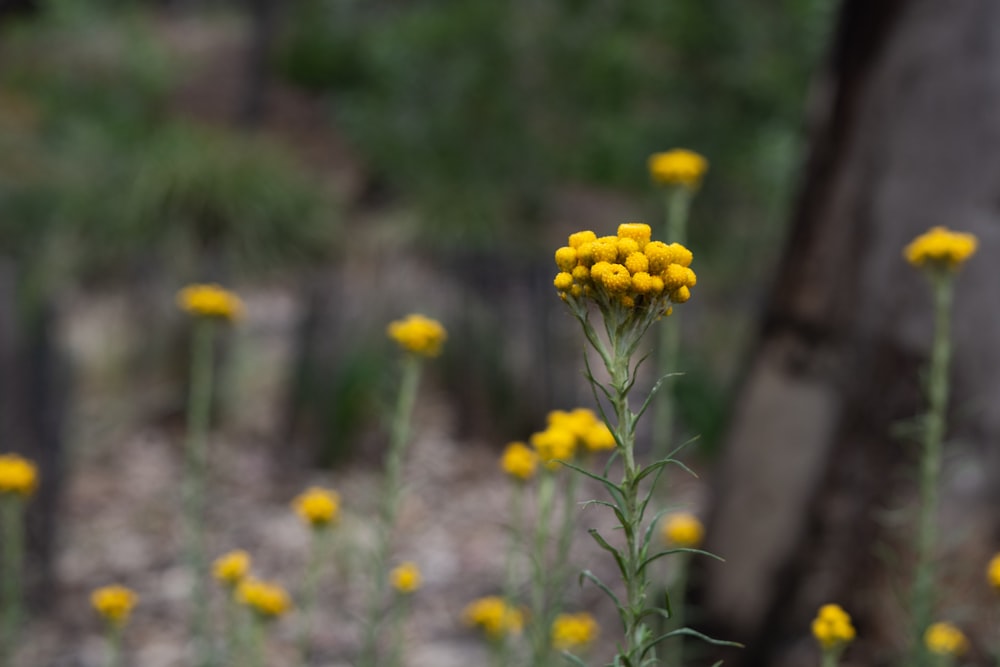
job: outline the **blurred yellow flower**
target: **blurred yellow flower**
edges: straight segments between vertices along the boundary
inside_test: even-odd
[[[987,568],[987,579],[990,585],[994,587],[995,589],[1000,590],[1000,553],[996,554],[990,561]]]
[[[904,256],[911,265],[919,268],[926,267],[956,270],[976,251],[978,244],[977,236],[969,233],[954,232],[942,226],[936,226],[925,233],[915,238],[904,250]]]
[[[536,452],[521,442],[511,442],[506,447],[501,458],[500,465],[504,472],[513,477],[522,481],[526,481],[534,476],[536,472],[539,458]]]
[[[674,149],[669,151],[657,153],[650,156],[648,162],[649,171],[654,182],[666,185],[680,185],[690,189],[696,189],[700,185],[702,178],[708,167],[708,161],[699,154],[686,149]]]
[[[291,607],[291,600],[286,590],[279,585],[259,580],[252,577],[247,577],[242,580],[237,589],[237,599],[256,613],[261,619],[273,619],[287,612]]]
[[[403,319],[391,322],[387,329],[388,335],[401,347],[405,350],[418,355],[428,357],[438,356],[447,337],[444,327],[437,321],[418,314],[412,314]]]
[[[474,601],[467,606],[463,613],[464,620],[467,624],[481,628],[490,639],[496,640],[508,635],[515,635],[520,634],[523,628],[524,620],[523,613],[518,609],[507,604],[503,598],[496,596],[488,596]]]
[[[222,555],[213,562],[213,575],[218,581],[228,588],[234,588],[249,574],[251,559],[248,553],[243,550],[235,550]]]
[[[405,594],[412,594],[422,586],[422,575],[417,565],[413,562],[407,561],[392,569],[390,573],[390,580],[394,588],[400,593]]]
[[[817,616],[812,623],[812,631],[813,635],[823,650],[838,649],[851,642],[855,637],[855,630],[851,622],[851,617],[837,604],[825,604],[819,610]]]
[[[294,499],[292,504],[293,508],[303,521],[314,528],[324,528],[339,518],[340,498],[336,492],[319,487],[310,487]]]
[[[91,603],[94,609],[108,622],[115,625],[124,625],[128,620],[132,610],[138,601],[138,596],[131,590],[121,585],[111,585],[94,590],[91,595]]]
[[[615,449],[617,443],[613,434],[605,422],[595,421],[595,423],[589,427],[583,437],[583,441],[587,450],[591,452],[605,451]]]
[[[530,438],[530,443],[534,447],[541,462],[550,470],[558,469],[560,465],[557,461],[569,461],[573,459],[577,448],[577,439],[573,432],[565,427],[549,426],[546,430],[533,434]]]
[[[0,456],[0,495],[15,494],[26,498],[33,494],[37,486],[37,470],[35,464],[17,454],[5,454]]]
[[[968,644],[966,637],[959,629],[950,623],[940,622],[930,625],[927,629],[924,636],[925,645],[930,652],[939,655],[960,655],[967,650]]]
[[[662,538],[668,544],[680,547],[695,548],[701,544],[704,533],[703,525],[693,514],[685,512],[679,512],[667,516],[662,527]]]
[[[593,617],[589,613],[582,612],[575,614],[560,614],[554,619],[551,630],[552,645],[559,650],[570,650],[586,646],[594,640],[598,633],[598,627]]]
[[[231,321],[239,320],[243,316],[244,310],[243,302],[238,296],[216,284],[192,284],[180,290],[177,296],[178,305],[185,311],[195,316],[216,318]]]

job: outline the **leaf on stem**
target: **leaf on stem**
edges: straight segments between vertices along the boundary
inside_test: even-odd
[[[593,583],[611,599],[615,605],[623,622],[626,614],[625,610],[616,594],[608,587],[594,574],[589,570],[583,570],[578,577],[578,585],[582,585],[584,579],[588,579]]]

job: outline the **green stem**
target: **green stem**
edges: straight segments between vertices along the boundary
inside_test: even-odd
[[[390,659],[388,662],[388,667],[401,667],[402,663],[402,657],[404,650],[404,620],[408,615],[410,604],[410,594],[401,594],[397,595],[395,603],[391,612],[391,620],[389,636],[389,643],[391,648]]]
[[[671,631],[683,628],[686,622],[685,606],[690,554],[686,553],[679,553],[676,558],[677,568],[677,574],[670,592],[672,616],[669,627]],[[684,636],[680,635],[673,638],[666,643],[665,654],[665,664],[676,667],[680,667],[683,663]]]
[[[555,493],[555,472],[546,469],[541,472],[538,488],[537,511],[532,560],[531,612],[532,624],[532,667],[547,667],[549,663],[550,641],[549,637],[552,614],[549,602],[548,588],[546,548],[551,530],[552,507]]]
[[[510,532],[507,556],[505,560],[504,591],[504,600],[507,607],[514,608],[516,604],[517,576],[517,557],[520,552],[523,538],[522,531],[522,508],[525,484],[519,480],[514,482],[509,510]],[[512,633],[505,632],[498,641],[490,643],[496,645],[491,652],[494,659],[495,667],[507,667],[511,653],[513,638]]]
[[[223,655],[223,665],[227,666],[240,664],[243,659],[243,635],[241,607],[234,590],[227,589],[224,614],[225,614],[225,643]]]
[[[3,562],[2,593],[3,627],[0,648],[0,664],[10,664],[13,658],[23,611],[23,594],[21,582],[23,577],[24,539],[23,502],[19,496],[13,494],[0,495],[0,511],[2,515]]]
[[[110,651],[108,663],[108,667],[121,667],[122,663],[122,650],[124,623],[112,622],[108,624],[108,639],[110,647]]]
[[[653,425],[653,459],[664,458],[669,452],[675,425],[675,405],[672,385],[674,379],[668,378],[664,382],[656,402]],[[664,237],[668,243],[675,242],[682,244],[686,242],[688,217],[691,199],[691,192],[686,187],[671,187],[666,190]],[[679,314],[675,311],[659,330],[657,353],[658,366],[661,374],[676,372],[678,365],[680,352],[681,332]]]
[[[308,666],[312,623],[318,596],[318,591],[323,563],[326,559],[332,533],[330,526],[324,526],[312,530],[311,548],[305,577],[303,582],[304,586],[302,593],[303,604],[301,622],[299,630],[298,642],[300,661],[303,667]]]
[[[391,544],[391,536],[398,510],[402,472],[406,449],[410,436],[412,414],[415,403],[421,368],[421,359],[414,354],[406,354],[403,359],[402,378],[392,425],[391,439],[385,462],[385,475],[375,549],[371,559],[373,588],[368,610],[366,631],[359,658],[359,666],[364,667],[375,667],[378,653],[378,624],[388,585],[388,574],[386,570]]]
[[[252,628],[251,627],[253,646],[253,661],[254,667],[266,667],[266,654],[265,625],[266,621],[260,618],[258,614],[254,613],[254,617],[251,622]]]
[[[837,667],[839,663],[839,659],[841,651],[839,650],[822,650],[821,667]]]
[[[946,423],[946,411],[949,391],[948,376],[951,350],[950,331],[950,315],[953,292],[951,275],[934,275],[933,290],[935,327],[928,381],[929,410],[925,420],[924,439],[920,465],[920,502],[916,551],[916,568],[912,596],[913,617],[911,663],[916,667],[927,664],[927,654],[923,642],[924,632],[931,622],[935,598],[935,575],[933,559],[936,540],[936,520],[939,482],[942,462],[942,447]]]
[[[191,373],[187,412],[187,439],[185,451],[185,466],[183,482],[185,534],[185,556],[192,579],[192,601],[194,606],[191,618],[191,630],[196,652],[197,665],[211,665],[211,658],[206,639],[208,619],[207,594],[208,567],[205,544],[205,493],[207,482],[208,462],[207,441],[211,413],[214,363],[213,359],[214,321],[209,318],[198,318],[195,324],[191,358]]]

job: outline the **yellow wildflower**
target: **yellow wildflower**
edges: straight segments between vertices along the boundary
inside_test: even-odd
[[[997,553],[990,561],[987,568],[987,579],[991,586],[1000,591],[1000,553]]]
[[[37,486],[37,470],[35,464],[17,454],[5,454],[0,456],[0,495],[15,494],[25,498],[33,494]]]
[[[915,238],[904,250],[904,256],[911,265],[920,268],[925,267],[956,270],[976,251],[978,243],[977,237],[969,233],[954,232],[942,226],[936,226],[925,233]]]
[[[94,590],[91,595],[91,603],[93,607],[105,620],[114,625],[120,626],[127,623],[132,610],[138,601],[138,596],[131,590],[121,585],[111,585]]]
[[[650,174],[655,183],[667,185],[679,185],[691,189],[695,189],[700,185],[702,178],[708,167],[708,162],[704,157],[692,151],[685,149],[674,149],[669,151],[657,153],[650,156],[648,163]]]
[[[950,623],[940,622],[930,625],[927,629],[924,636],[925,645],[930,652],[939,655],[960,655],[967,650],[968,644],[966,637],[959,629]]]
[[[572,459],[577,447],[577,439],[574,433],[567,428],[550,426],[546,430],[533,434],[530,439],[531,444],[535,449],[541,462],[550,470],[558,469],[559,465],[556,461],[568,461]]]
[[[468,624],[482,629],[490,639],[496,640],[508,635],[515,635],[520,634],[523,628],[524,620],[523,613],[518,609],[507,604],[503,598],[495,596],[488,596],[474,601],[467,606],[463,613],[464,621]]]
[[[406,351],[425,357],[434,357],[439,355],[443,344],[447,337],[444,327],[437,321],[418,314],[411,314],[404,319],[395,321],[388,325],[388,335]]]
[[[551,638],[553,646],[558,650],[570,650],[586,646],[594,640],[598,633],[598,627],[593,617],[589,613],[582,612],[575,614],[560,614],[554,619],[551,630]]]
[[[295,511],[302,520],[314,528],[322,528],[337,520],[339,515],[340,503],[340,496],[334,491],[318,487],[310,487],[294,499],[292,504]]]
[[[635,222],[637,223],[626,223],[620,224],[617,231],[617,235],[619,239],[633,239],[641,250],[650,242],[651,236],[651,228],[648,224]]]
[[[251,561],[249,554],[243,550],[233,550],[216,559],[213,564],[213,574],[218,581],[228,588],[235,588],[248,574],[250,569]]]
[[[273,619],[287,612],[291,607],[291,600],[286,590],[279,585],[259,580],[252,577],[247,577],[239,585],[237,589],[237,599],[263,619]]]
[[[406,594],[412,594],[422,586],[422,576],[418,567],[415,563],[406,561],[390,571],[390,580],[393,586],[399,593]]]
[[[180,290],[177,296],[178,305],[185,311],[195,316],[215,318],[231,321],[235,321],[243,317],[244,307],[242,300],[233,293],[216,284],[192,284]]]
[[[593,452],[612,450],[616,447],[616,441],[613,434],[607,425],[603,422],[595,422],[587,431],[583,437],[584,445],[588,451]]]
[[[530,479],[536,472],[539,458],[537,453],[522,442],[511,442],[506,447],[501,458],[500,465],[504,472],[522,481]]]
[[[851,622],[850,616],[837,604],[827,604],[822,606],[812,624],[812,631],[815,638],[823,650],[839,649],[852,641],[855,637],[855,630]]]
[[[698,547],[702,542],[704,531],[703,525],[693,514],[685,512],[679,512],[670,515],[665,519],[662,529],[662,537],[666,543],[680,547],[693,548]]]

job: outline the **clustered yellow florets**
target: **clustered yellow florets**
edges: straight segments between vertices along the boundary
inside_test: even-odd
[[[237,589],[237,597],[238,601],[248,607],[263,619],[273,619],[287,612],[291,607],[291,600],[286,590],[279,585],[266,582],[249,577],[241,582]]]
[[[579,408],[568,412],[560,410],[549,412],[547,419],[547,428],[532,435],[530,441],[540,461],[550,469],[557,469],[559,460],[570,461],[581,448],[592,453],[614,449],[616,443],[613,435],[605,423],[597,418],[591,410],[584,408]]]
[[[249,574],[251,559],[248,553],[242,550],[235,550],[222,555],[213,562],[213,576],[227,588],[234,588]]]
[[[524,623],[523,613],[518,609],[507,604],[503,598],[495,596],[489,596],[472,601],[465,609],[463,615],[465,622],[470,625],[481,628],[490,639],[496,640],[509,635],[516,635],[521,633]]]
[[[823,650],[839,649],[852,641],[856,634],[849,615],[838,604],[827,604],[822,606],[812,624],[812,631],[815,638]]]
[[[127,622],[133,608],[138,603],[138,596],[131,590],[121,585],[113,585],[95,589],[91,595],[91,602],[94,609],[109,623],[120,626]]]
[[[216,284],[194,284],[181,289],[177,296],[178,305],[185,311],[196,316],[222,319],[229,321],[237,321],[243,316],[244,308],[243,302],[238,296]]]
[[[12,494],[27,498],[33,494],[37,486],[37,470],[34,463],[16,454],[5,454],[0,456],[0,495]]]
[[[662,529],[662,536],[665,543],[676,546],[690,548],[698,547],[703,540],[704,530],[702,523],[691,513],[679,512],[666,517]]]
[[[405,350],[414,354],[427,357],[433,357],[438,356],[447,337],[444,327],[437,321],[418,314],[412,314],[403,319],[391,322],[387,329],[388,335]]]
[[[393,587],[397,592],[404,594],[411,594],[418,590],[422,584],[422,574],[418,567],[415,563],[406,561],[390,571],[390,580]]]
[[[293,508],[303,521],[315,528],[322,528],[336,521],[339,515],[340,501],[339,495],[334,491],[318,487],[311,487],[294,499],[292,503]]]
[[[990,585],[996,590],[1000,591],[1000,553],[998,553],[990,560],[987,569],[987,579]]]
[[[522,442],[510,442],[501,456],[500,465],[504,472],[518,480],[525,481],[533,477],[536,472],[539,460],[538,454]]]
[[[909,263],[916,267],[926,267],[956,270],[976,251],[978,244],[977,236],[969,233],[954,232],[942,226],[937,226],[914,239],[904,250],[904,256]]]
[[[591,299],[603,306],[618,306],[627,309],[644,309],[658,315],[669,314],[670,303],[682,303],[690,299],[690,290],[697,282],[696,274],[690,267],[693,257],[691,251],[677,243],[669,244],[651,240],[651,227],[642,223],[627,223],[619,226],[617,236],[598,237],[589,230],[569,235],[568,245],[557,249],[554,259],[559,270],[553,283],[563,300]]]
[[[648,163],[650,174],[654,182],[666,185],[680,185],[694,190],[700,185],[702,178],[708,167],[708,161],[699,154],[686,149],[674,149],[669,151],[657,153],[650,156]]]
[[[569,650],[585,646],[592,642],[598,634],[598,627],[596,622],[590,614],[583,612],[575,614],[560,614],[554,619],[551,630],[551,640],[554,647],[559,650]]]
[[[964,634],[952,624],[944,622],[931,624],[927,629],[924,636],[925,645],[930,652],[939,655],[960,655],[967,650],[968,642]]]

